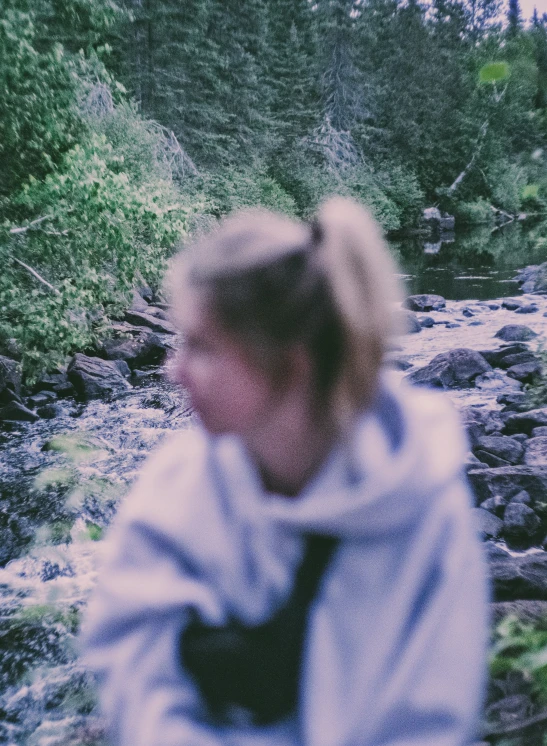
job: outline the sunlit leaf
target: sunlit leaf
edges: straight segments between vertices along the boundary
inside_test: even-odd
[[[479,73],[479,79],[480,83],[495,83],[500,82],[508,78],[510,74],[510,67],[508,63],[504,62],[491,62],[482,67]]]
[[[539,184],[529,184],[524,187],[522,191],[522,200],[533,199],[538,199],[539,193]]]

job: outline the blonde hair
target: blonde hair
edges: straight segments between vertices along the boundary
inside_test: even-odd
[[[382,359],[390,338],[395,331],[394,306],[400,299],[396,270],[378,224],[367,210],[351,199],[334,197],[322,204],[312,222],[306,223],[264,210],[249,210],[232,215],[181,256],[173,276],[176,314],[181,285],[187,282],[205,291],[220,322],[244,339],[271,371],[282,347],[295,343],[303,343],[311,353],[319,392],[332,408],[340,424],[349,422],[358,411],[371,403],[377,385]]]

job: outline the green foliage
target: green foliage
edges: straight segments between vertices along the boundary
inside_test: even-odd
[[[491,62],[482,67],[479,72],[479,80],[481,84],[489,84],[501,82],[507,79],[510,74],[510,65],[506,62]]]
[[[490,673],[493,678],[501,678],[512,671],[521,671],[532,684],[536,695],[541,702],[547,703],[547,626],[546,622],[534,626],[520,622],[516,617],[505,617],[494,631],[494,644],[492,650],[490,662]]]
[[[12,238],[7,233],[0,250],[5,271],[0,279],[0,306],[3,312],[0,323],[0,338],[14,338],[23,347],[23,369],[28,376],[35,373],[46,364],[62,363],[67,354],[91,346],[104,330],[106,315],[118,312],[124,306],[128,289],[141,278],[154,286],[160,282],[171,246],[185,233],[189,211],[171,183],[151,176],[144,190],[141,172],[135,178],[104,135],[91,134],[85,144],[77,145],[66,154],[59,169],[41,181],[31,178],[14,200],[18,208],[33,216],[49,216],[38,230],[29,230]],[[12,256],[20,259],[40,272],[59,292],[54,294],[13,261]]]
[[[0,187],[0,199],[5,198],[19,188],[29,175],[40,178],[52,170],[82,133],[82,123],[76,107],[76,93],[78,86],[78,71],[84,60],[67,57],[62,47],[57,45],[47,52],[40,52],[34,46],[36,31],[31,15],[3,7],[5,2],[0,2],[0,87],[2,91],[2,105],[0,109],[0,169],[2,176]]]
[[[220,172],[207,174],[199,182],[200,187],[207,196],[207,210],[213,214],[219,216],[241,208],[259,206],[292,215],[296,213],[296,204],[294,198],[284,190],[282,186],[273,178],[266,173],[265,168],[258,168],[244,170],[232,168],[224,169]]]
[[[494,214],[491,206],[485,199],[481,199],[471,202],[460,202],[455,204],[452,210],[458,224],[473,225],[486,224],[490,224],[494,222]]]

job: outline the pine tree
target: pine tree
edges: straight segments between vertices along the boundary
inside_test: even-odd
[[[507,15],[507,32],[509,37],[513,37],[520,31],[522,23],[519,0],[509,0],[509,5]]]

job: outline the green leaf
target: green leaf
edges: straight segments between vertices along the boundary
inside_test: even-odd
[[[481,84],[496,83],[507,79],[510,74],[510,67],[508,63],[504,62],[491,62],[483,66],[479,72],[479,80]]]

